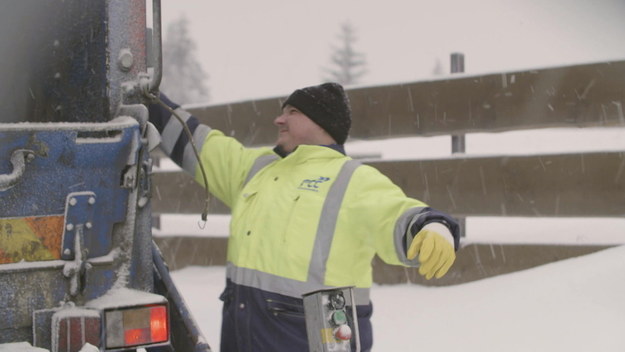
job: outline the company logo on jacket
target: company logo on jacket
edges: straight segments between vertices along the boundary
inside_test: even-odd
[[[321,176],[315,179],[306,179],[301,182],[298,188],[299,189],[312,191],[317,192],[319,191],[319,186],[324,183],[330,180],[330,178]]]

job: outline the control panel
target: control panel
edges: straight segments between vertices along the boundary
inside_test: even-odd
[[[306,322],[309,344],[309,348],[311,352],[344,352],[359,351],[359,338],[356,311],[356,307],[350,303],[353,302],[353,289],[350,287],[344,287],[314,291],[303,295]],[[355,349],[351,348],[355,345]]]

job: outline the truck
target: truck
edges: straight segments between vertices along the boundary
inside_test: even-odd
[[[157,92],[162,72],[161,48],[160,0],[146,4],[145,0],[46,0],[6,0],[0,7],[0,202],[0,351],[211,351],[171,278],[160,252],[152,240],[151,225],[151,157],[149,151],[158,137],[148,123],[147,97]],[[153,28],[146,28],[151,4]]]

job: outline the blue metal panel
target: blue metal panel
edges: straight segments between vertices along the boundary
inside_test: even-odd
[[[66,260],[73,260],[75,257],[75,241],[79,231],[77,227],[81,227],[80,233],[83,235],[85,242],[92,238],[94,229],[93,225],[95,218],[94,210],[97,198],[94,192],[79,192],[77,193],[71,193],[67,198],[65,220],[65,226],[63,240],[62,244],[61,259]],[[89,246],[85,243],[87,249]]]
[[[10,218],[34,216],[62,215],[66,213],[66,201],[68,194],[79,192],[93,192],[98,200],[93,205],[93,226],[89,236],[85,237],[85,245],[89,250],[89,258],[107,254],[111,248],[111,232],[114,224],[125,220],[129,190],[122,187],[122,176],[128,165],[128,160],[134,160],[138,135],[138,125],[122,128],[113,124],[111,129],[107,129],[105,124],[97,124],[98,128],[86,124],[81,128],[70,130],[23,130],[11,129],[3,131],[0,124],[0,138],[3,142],[0,146],[0,174],[10,174],[13,167],[9,160],[14,150],[21,149],[33,150],[36,155],[34,159],[26,164],[26,169],[17,184],[8,190],[0,191],[0,218]]]

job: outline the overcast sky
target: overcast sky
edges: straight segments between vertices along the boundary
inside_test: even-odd
[[[222,1],[190,0],[164,0],[162,4],[164,30],[170,22],[186,15],[189,21],[191,34],[196,43],[198,57],[208,75],[212,98],[211,103],[217,103],[290,94],[294,89],[323,82],[323,67],[328,67],[333,44],[337,44],[341,24],[347,21],[355,28],[358,38],[355,49],[366,55],[368,73],[360,83],[365,86],[431,79],[438,59],[445,73],[449,71],[449,57],[452,52],[465,53],[465,71],[470,74],[548,67],[568,64],[625,59],[625,22],[625,0],[480,0],[474,1],[452,0],[322,0],[310,1],[288,0],[244,0]]]

